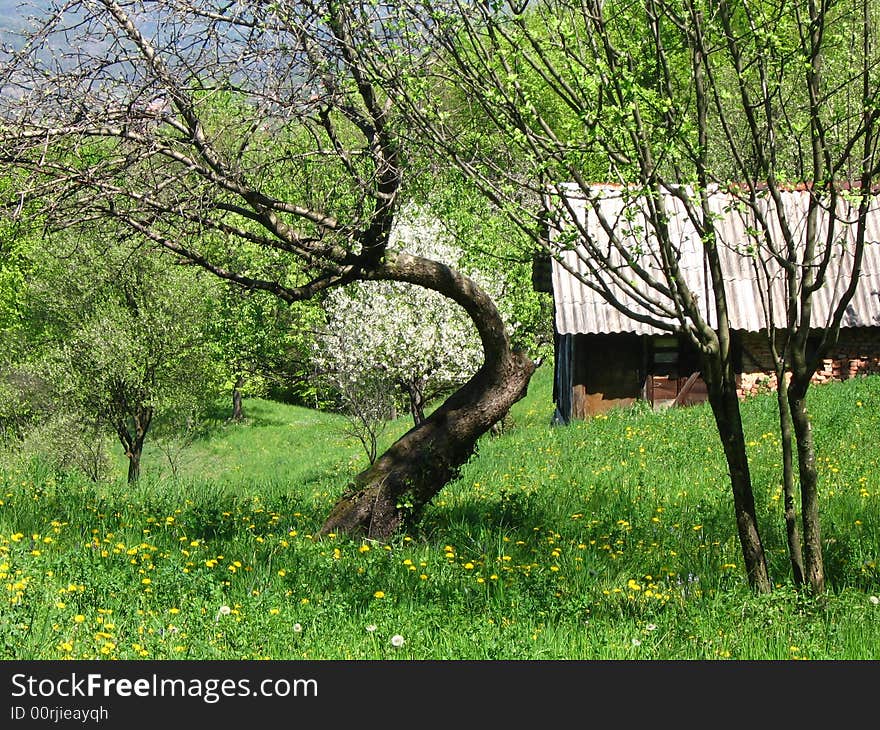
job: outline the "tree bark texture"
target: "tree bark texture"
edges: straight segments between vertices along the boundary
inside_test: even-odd
[[[233,387],[232,397],[233,409],[232,407],[231,421],[236,422],[242,421],[244,417],[243,410],[243,399],[241,389],[244,385],[245,379],[243,375],[239,374]]]
[[[794,380],[789,389],[789,401],[794,431],[796,436],[801,496],[804,565],[807,583],[815,594],[822,594],[825,589],[825,576],[818,501],[818,477],[813,433],[807,409],[806,398],[807,386]]]
[[[115,425],[118,436],[125,450],[125,455],[129,461],[127,478],[128,484],[133,484],[139,479],[141,459],[144,443],[152,421],[153,415],[153,407],[145,406],[137,408],[131,418],[131,427],[123,420],[119,420]]]
[[[795,585],[802,586],[805,582],[805,572],[802,545],[798,526],[794,484],[793,447],[794,440],[792,418],[788,400],[788,392],[784,370],[777,368],[777,399],[779,415],[783,465],[783,483],[784,517],[789,555]]]
[[[415,426],[421,425],[425,419],[425,415],[424,411],[425,405],[424,387],[422,383],[412,379],[403,384],[407,396],[410,408],[410,412]]]
[[[127,483],[132,484],[138,481],[140,474],[140,468],[142,449],[140,445],[138,445],[129,450],[127,454],[128,462]]]
[[[728,467],[738,534],[746,571],[750,586],[759,593],[769,593],[772,589],[766,558],[759,530],[744,433],[733,371],[729,367],[725,373],[719,362],[706,358],[704,362],[704,377],[707,383],[710,402]]]

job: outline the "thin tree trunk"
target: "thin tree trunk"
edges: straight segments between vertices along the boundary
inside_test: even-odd
[[[142,449],[142,444],[136,444],[127,452],[128,462],[127,482],[130,484],[137,482],[140,476],[140,468]]]
[[[243,399],[241,389],[244,384],[245,379],[243,374],[238,374],[232,392],[232,399],[233,407],[230,421],[239,422],[244,418],[242,402]]]
[[[138,408],[136,412],[130,416],[132,428],[127,424],[125,419],[120,420],[114,425],[118,436],[125,450],[125,454],[129,461],[128,466],[127,483],[132,484],[139,480],[140,473],[141,457],[144,443],[152,421],[153,410],[150,406]]]
[[[716,422],[730,473],[730,478],[737,526],[744,562],[750,585],[760,593],[769,593],[772,588],[766,562],[766,558],[760,537],[743,430],[738,407],[731,407],[730,394],[724,393],[718,406],[713,405]],[[737,399],[734,391],[732,399]]]
[[[424,408],[425,402],[423,389],[419,383],[410,380],[405,385],[409,402],[411,415],[415,426],[421,425],[425,420]]]
[[[711,357],[704,357],[704,379],[707,383],[709,399],[724,452],[729,472],[737,529],[745,567],[750,586],[759,593],[769,593],[772,589],[764,551],[759,531],[746,447],[746,443],[733,370],[724,366]]]
[[[789,555],[795,584],[801,587],[805,582],[804,561],[800,533],[797,522],[796,498],[794,483],[792,417],[788,401],[788,390],[785,371],[777,368],[777,402],[779,415],[783,468],[783,483],[784,517]]]
[[[822,594],[825,589],[825,577],[818,502],[818,477],[813,434],[807,410],[806,397],[807,386],[802,378],[794,379],[788,390],[788,397],[794,430],[797,442],[798,468],[800,480],[804,562],[806,580],[815,594]]]

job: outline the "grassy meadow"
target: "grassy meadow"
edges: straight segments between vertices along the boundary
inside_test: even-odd
[[[744,577],[723,460],[709,409],[702,406],[657,413],[636,406],[564,428],[550,426],[552,370],[544,365],[501,435],[484,437],[474,458],[431,505],[417,531],[384,544],[336,536],[318,541],[312,537],[349,477],[366,465],[360,446],[342,435],[339,416],[257,399],[246,402],[246,423],[214,425],[209,434],[178,454],[172,473],[162,452],[147,449],[140,484],[126,487],[122,462],[117,482],[102,485],[6,454],[0,464],[0,656],[4,659],[797,659],[873,659],[880,639],[880,377],[870,377],[814,388],[810,397],[820,456],[823,522],[829,590],[822,601],[801,597],[793,590],[785,547],[774,398],[761,395],[743,404],[761,525],[776,591],[763,597],[752,594]],[[408,425],[402,418],[385,433],[386,443]]]

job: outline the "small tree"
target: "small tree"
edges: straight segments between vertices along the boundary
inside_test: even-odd
[[[224,388],[231,396],[230,420],[236,422],[245,419],[243,400],[247,396],[265,396],[273,385],[283,384],[304,389],[308,383],[312,369],[309,360],[313,338],[311,334],[321,315],[318,304],[306,303],[289,306],[267,292],[242,288],[228,282],[218,280],[205,291],[210,300],[210,315],[205,325],[214,359],[223,370]]]
[[[353,438],[359,442],[365,451],[369,464],[374,464],[378,455],[379,441],[386,429],[390,420],[397,418],[393,395],[388,391],[386,382],[372,380],[377,371],[371,370],[366,372],[359,372],[348,377],[341,373],[328,377],[322,376],[330,381],[333,393],[346,420],[345,425],[341,430],[344,435]]]
[[[122,444],[128,463],[128,482],[139,479],[143,446],[157,419],[161,428],[174,432],[198,417],[215,395],[216,369],[207,356],[203,327],[207,312],[194,270],[178,267],[153,253],[117,245],[102,247],[80,241],[52,240],[40,255],[39,277],[29,284],[30,316],[42,323],[39,346],[42,352],[42,370],[52,387],[53,409],[80,425],[81,432],[111,431]]]

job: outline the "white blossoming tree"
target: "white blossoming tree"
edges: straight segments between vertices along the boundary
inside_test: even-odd
[[[325,382],[336,394],[371,459],[375,458],[376,440],[383,422],[402,408],[408,409],[416,427],[425,422],[425,409],[429,403],[461,385],[481,366],[483,351],[476,330],[464,311],[438,292],[389,281],[360,282],[330,292],[324,302],[327,322],[316,338],[316,365]],[[452,244],[440,224],[423,213],[408,216],[406,221],[396,227],[391,244],[393,248],[459,268],[462,252]],[[500,286],[478,272],[469,273],[498,303]]]

